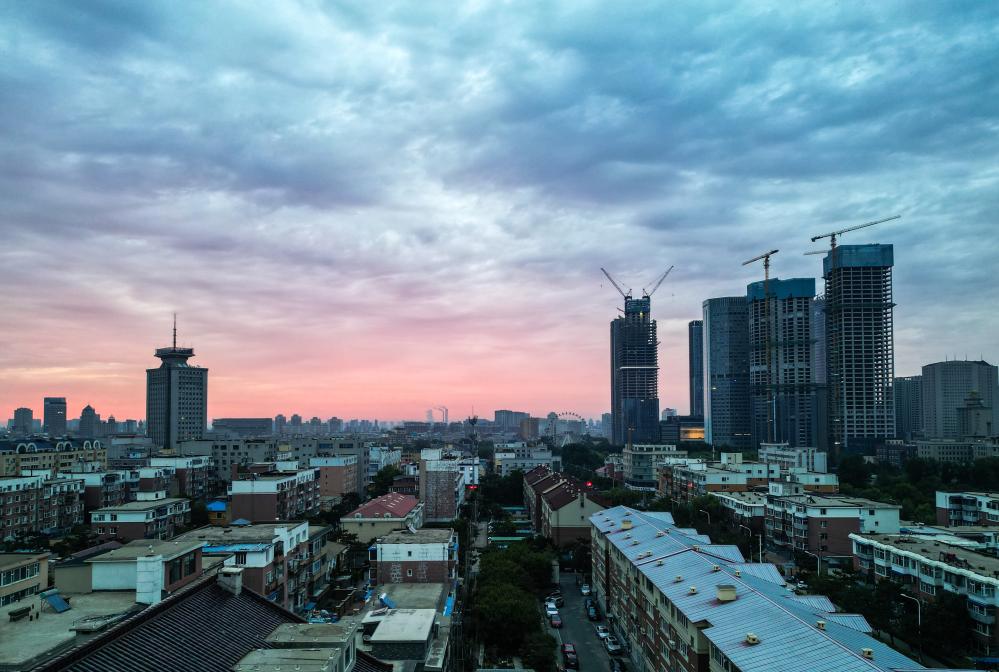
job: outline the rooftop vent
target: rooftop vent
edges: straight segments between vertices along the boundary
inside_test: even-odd
[[[817,629],[821,630],[825,630],[826,628],[826,622],[823,620],[817,620],[816,625]]]
[[[688,594],[693,595],[698,593],[697,587],[692,585],[688,589]]]
[[[630,539],[632,535],[629,533],[627,534],[625,534],[624,537],[626,539]],[[625,528],[623,529],[627,529],[629,528]]]
[[[661,537],[665,536],[665,533],[661,531],[660,531],[656,533],[656,537]]]
[[[716,597],[719,602],[728,602],[735,601],[737,597],[735,586],[730,584],[720,584],[716,586]]]
[[[760,638],[754,633],[750,632],[746,634],[745,640],[746,644],[751,645],[755,645],[760,643]]]
[[[622,530],[623,529],[627,530],[632,528],[632,522],[630,519],[626,518],[621,521]]]
[[[631,544],[632,546],[637,545],[641,542],[640,541],[636,539],[637,540],[633,540]]]
[[[674,579],[674,583],[677,583],[682,582],[683,578],[683,576],[681,575],[676,575]]]
[[[861,654],[864,658],[869,659],[874,659],[874,653],[873,649],[865,647],[861,649]]]
[[[662,566],[664,565],[664,561],[663,560],[659,560],[656,562],[656,566]]]
[[[695,552],[699,552],[701,549],[700,545],[695,544],[695,545],[692,546],[692,548]]]
[[[740,569],[736,569],[734,573],[735,577],[739,578],[741,575],[742,574]]]
[[[715,563],[712,567],[712,571],[715,572],[719,572],[721,568],[720,569],[720,565],[716,564]]]

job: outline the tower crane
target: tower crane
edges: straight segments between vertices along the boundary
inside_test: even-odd
[[[602,267],[600,269],[607,278],[615,288],[622,296],[626,300],[630,299],[632,294],[630,287],[627,293],[624,292],[618,284],[612,277],[607,270]]]
[[[645,291],[643,288],[643,295],[650,298],[658,289],[673,269],[674,267],[672,264],[663,274],[658,280],[653,287],[651,291]]]
[[[775,409],[775,400],[773,392],[773,382],[771,352],[771,337],[772,333],[770,311],[769,277],[770,257],[778,253],[779,249],[773,249],[750,259],[742,263],[743,267],[762,259],[764,268],[764,322],[766,326],[765,344],[766,358],[767,393],[767,442],[773,442],[773,429]]]
[[[842,234],[900,218],[900,214],[889,217],[869,222],[824,234],[817,235],[812,237],[810,241],[814,242],[827,237],[830,239],[830,249],[835,251],[837,242],[837,236]],[[822,251],[811,251],[804,254],[820,254],[825,253]]]

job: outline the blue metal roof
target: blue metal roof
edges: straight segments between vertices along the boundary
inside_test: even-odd
[[[226,503],[221,501],[211,501],[206,504],[206,510],[210,512],[224,512],[226,509]]]

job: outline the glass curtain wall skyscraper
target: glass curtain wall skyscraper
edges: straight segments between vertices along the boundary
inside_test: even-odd
[[[816,404],[812,366],[813,339],[811,310],[815,294],[815,281],[811,278],[797,278],[785,280],[775,278],[766,283],[769,297],[764,296],[764,282],[754,282],[747,286],[752,445],[757,448],[764,442],[788,443],[792,447],[815,447],[814,417]]]
[[[658,356],[657,326],[650,314],[650,299],[647,295],[637,299],[625,296],[624,314],[610,322],[612,426],[613,443],[620,446],[629,443],[655,443],[659,441]]]
[[[894,365],[892,269],[893,265],[893,248],[890,244],[838,245],[824,257],[827,365],[829,400],[829,428],[832,450],[837,453],[848,449],[863,450],[895,435],[895,421],[893,387]]]
[[[745,449],[750,447],[751,434],[749,380],[749,351],[748,306],[746,297],[741,296],[708,299],[703,304],[704,419],[705,442],[715,447]]]
[[[689,415],[703,418],[704,412],[704,379],[703,356],[703,320],[695,320],[688,323],[689,380]]]
[[[65,397],[45,397],[43,401],[44,406],[43,411],[43,431],[50,436],[65,436],[67,432],[67,402]]]

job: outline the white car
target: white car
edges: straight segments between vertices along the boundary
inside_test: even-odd
[[[609,628],[604,625],[596,625],[595,628],[597,636],[602,640],[607,638],[610,634]]]
[[[605,647],[610,655],[620,655],[622,651],[621,645],[618,639],[612,635],[610,635],[603,640]]]
[[[587,596],[591,595],[591,589],[589,584],[583,584],[581,587],[581,593],[583,596]]]
[[[557,607],[554,602],[546,602],[545,607],[546,613],[546,617],[550,618],[550,617],[559,613]]]

